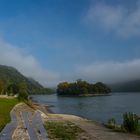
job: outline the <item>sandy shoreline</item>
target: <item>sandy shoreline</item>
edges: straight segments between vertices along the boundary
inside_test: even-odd
[[[71,122],[78,126],[79,127],[83,130],[84,130],[84,133],[81,134],[81,138],[78,140],[82,140],[82,137],[86,139],[84,140],[140,140],[140,136],[133,135],[131,134],[115,132],[110,129],[106,128],[104,125],[99,122],[94,121],[83,118],[79,116],[67,114],[57,114],[50,109],[48,105],[44,104],[40,104],[37,102],[33,102],[33,106],[34,105],[36,109],[38,109],[46,115],[43,116],[47,116],[44,119],[44,121],[51,121],[56,122],[54,121],[63,122]]]
[[[37,102],[32,102],[35,107],[36,108],[40,110],[48,116],[51,116],[52,118],[52,116],[64,118],[62,119],[66,120],[71,119],[81,120],[92,121],[100,124],[102,123],[96,122],[97,121],[87,119],[79,116],[70,114],[66,114],[56,113],[51,110],[49,105],[43,104],[41,104]]]

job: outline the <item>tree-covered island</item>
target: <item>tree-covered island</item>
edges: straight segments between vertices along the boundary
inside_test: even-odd
[[[57,89],[57,93],[58,95],[67,96],[88,96],[103,95],[108,95],[111,91],[111,90],[108,86],[103,83],[100,82],[93,84],[87,82],[82,80],[77,80],[77,81],[72,83],[64,82],[58,84]]]

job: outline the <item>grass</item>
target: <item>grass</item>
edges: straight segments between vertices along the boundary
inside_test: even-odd
[[[113,127],[108,125],[104,125],[108,128],[111,129],[115,132],[120,132],[125,133],[132,134],[140,136],[140,124],[137,130],[133,132],[129,132],[122,127],[121,126],[117,126]]]
[[[79,133],[82,133],[83,131],[82,129],[70,122],[64,122],[66,123],[60,122],[47,122],[45,126],[46,129],[48,133],[50,139],[65,140],[76,140]]]
[[[120,132],[125,133],[134,134],[140,136],[140,122],[139,125],[136,131],[130,132],[125,129],[122,125],[118,125],[116,124],[113,126],[109,124],[104,124],[107,128],[111,129],[115,132]]]
[[[10,112],[14,106],[18,103],[18,100],[15,98],[12,99],[0,98],[0,132],[9,121],[10,123]]]
[[[140,123],[138,129],[134,134],[135,134],[140,136]]]

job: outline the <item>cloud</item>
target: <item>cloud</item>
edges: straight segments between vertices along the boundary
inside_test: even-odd
[[[68,73],[56,73],[42,67],[34,56],[28,53],[24,50],[18,47],[12,45],[2,40],[0,40],[0,64],[16,67],[20,72],[26,76],[31,77],[38,81],[45,86],[55,86],[60,82],[64,81],[68,81],[70,82],[80,78],[93,82],[101,81],[107,83],[113,83],[127,81],[131,80],[140,79],[139,70],[140,72],[140,59],[130,60],[132,61],[118,62],[100,62],[87,65],[80,66],[76,66],[75,70],[72,71]]]
[[[77,68],[77,75],[81,75],[84,79],[95,82],[100,81],[108,83],[112,83],[123,82],[133,80],[140,79],[140,73],[139,75],[140,67],[140,59],[138,59],[134,60],[125,62],[111,62],[97,63],[85,66],[81,66]]]
[[[95,5],[91,5],[87,12],[86,17],[86,21],[91,24],[92,24],[93,28],[96,25],[101,27],[107,31],[116,33],[117,35],[125,37],[140,36],[140,2],[138,1],[138,2],[133,4],[137,4],[136,5],[134,9],[127,8],[121,5],[108,5],[104,3],[99,3]]]
[[[18,47],[12,45],[3,41],[4,40],[0,40],[0,64],[11,66],[15,67],[16,68],[23,74],[26,76],[31,77],[38,81],[45,86],[52,86],[56,85],[56,84],[59,80],[59,74],[53,72],[43,68],[39,63],[36,58],[22,49],[21,49]]]

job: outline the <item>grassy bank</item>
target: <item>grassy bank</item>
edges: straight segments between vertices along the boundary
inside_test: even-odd
[[[113,118],[109,119],[107,125],[105,125],[115,131],[122,132],[130,133],[138,135],[140,135],[140,123],[139,119],[140,120],[139,116],[132,112],[127,112],[123,114],[123,123],[120,125],[117,124],[115,118]]]
[[[67,123],[59,122],[47,122],[45,126],[46,129],[48,133],[50,139],[65,140],[76,140],[79,133],[80,135],[80,133],[84,131],[77,126],[72,123],[68,122]]]
[[[14,106],[18,103],[18,100],[14,98],[12,99],[0,98],[0,132],[9,121],[10,123],[10,112]]]

